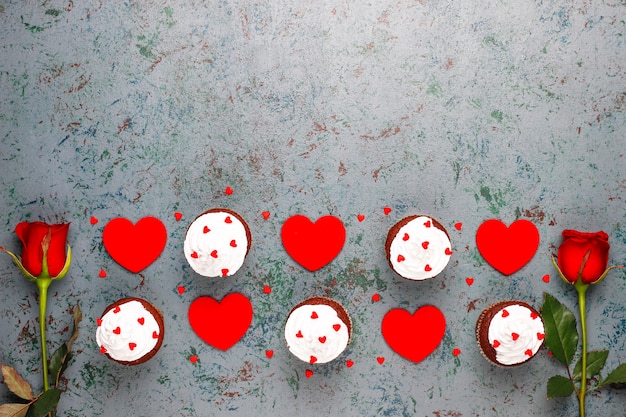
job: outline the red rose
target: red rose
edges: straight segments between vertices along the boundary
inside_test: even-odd
[[[22,242],[23,246],[22,253],[22,264],[24,269],[34,277],[39,277],[43,272],[44,251],[46,254],[46,258],[48,271],[48,275],[53,278],[58,277],[65,268],[68,258],[66,251],[69,223],[48,225],[42,222],[23,222],[16,225],[15,232]]]
[[[559,268],[563,277],[572,284],[577,283],[580,277],[583,284],[592,284],[602,279],[607,271],[609,247],[608,236],[605,232],[601,231],[593,233],[589,233],[572,230],[564,230],[562,233],[563,241],[558,250],[558,255],[557,259]]]

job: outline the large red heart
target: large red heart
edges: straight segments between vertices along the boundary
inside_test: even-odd
[[[518,220],[514,222],[508,227],[502,222],[496,219],[492,219],[486,221],[479,226],[476,235],[476,242],[478,250],[485,260],[489,264],[504,275],[510,275],[519,270],[531,260],[538,248],[540,239],[539,232],[534,224],[527,220]]]
[[[115,261],[125,268],[132,272],[137,273],[144,269],[157,259],[162,252],[165,246],[167,238],[167,232],[163,223],[158,219],[154,217],[144,217],[135,224],[125,218],[117,218],[110,220],[104,228],[102,237],[105,249]]]
[[[188,317],[190,325],[196,334],[203,340],[210,345],[222,350],[227,350],[240,340],[246,333],[252,321],[253,315],[253,311],[252,306],[248,298],[241,294],[237,293],[227,294],[220,302],[208,296],[202,296],[193,301],[188,311]]]
[[[336,217],[329,215],[320,217],[314,224],[310,219],[303,215],[294,215],[286,220],[282,226],[281,235],[283,245],[288,254],[297,262],[302,266],[310,271],[314,271],[319,269],[331,262],[340,252],[345,242],[346,234],[345,228],[341,220]]]
[[[446,326],[445,318],[442,312],[437,308],[430,305],[418,308],[413,315],[406,310],[399,308],[393,309],[386,313],[382,321],[381,329],[383,337],[391,349],[406,359],[417,363],[423,360],[435,350],[443,338]]]

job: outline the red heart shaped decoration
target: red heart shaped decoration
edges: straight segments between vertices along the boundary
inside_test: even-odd
[[[102,237],[105,248],[111,257],[119,264],[133,273],[137,273],[144,269],[156,260],[162,252],[165,246],[167,238],[167,232],[163,223],[158,219],[154,217],[144,217],[134,224],[129,220],[125,218],[117,218],[110,220],[104,228]]]
[[[479,226],[476,235],[476,242],[478,250],[485,260],[489,264],[504,275],[510,275],[517,271],[527,264],[532,259],[538,248],[540,239],[539,232],[534,224],[530,221],[521,219],[514,222],[508,227],[501,221],[496,219],[492,219],[486,221]]]
[[[413,315],[406,310],[399,308],[393,309],[386,313],[383,319],[381,328],[383,337],[391,349],[406,359],[417,363],[423,360],[435,350],[443,338],[446,326],[445,318],[442,312],[438,308],[428,305],[417,309]]]
[[[302,215],[294,215],[285,221],[281,230],[281,239],[286,252],[298,263],[309,271],[316,271],[331,262],[340,252],[345,242],[346,232],[342,221],[336,217],[329,215],[320,217],[314,224],[308,217]]]
[[[220,302],[208,296],[202,296],[193,301],[188,310],[188,316],[189,322],[193,330],[203,341],[216,348],[226,351],[240,340],[246,333],[252,321],[253,315],[252,305],[246,296],[238,293],[227,294]]]

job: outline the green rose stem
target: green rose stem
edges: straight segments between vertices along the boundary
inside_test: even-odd
[[[583,284],[581,278],[574,285],[578,294],[578,301],[581,324],[582,344],[581,369],[581,379],[580,388],[578,393],[580,417],[585,417],[585,398],[587,391],[587,340],[586,317],[586,292],[590,284]]]
[[[44,392],[49,390],[48,366],[47,353],[46,330],[46,321],[47,297],[48,289],[52,281],[48,271],[47,254],[51,238],[51,232],[49,231],[42,241],[43,256],[42,267],[42,271],[40,275],[36,280],[36,284],[39,290],[39,322],[40,332],[41,354],[43,373]]]

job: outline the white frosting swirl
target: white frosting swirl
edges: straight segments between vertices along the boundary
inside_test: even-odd
[[[243,264],[248,251],[248,240],[245,227],[237,217],[227,212],[219,211],[205,213],[192,222],[187,231],[184,243],[184,254],[189,264],[198,274],[209,277],[221,277],[230,276],[237,272]]]
[[[99,325],[96,332],[96,339],[102,353],[106,353],[114,360],[130,362],[139,359],[154,349],[157,344],[161,331],[155,318],[139,301],[133,300],[122,304],[117,308],[109,310],[99,321]]]
[[[544,325],[540,316],[536,313],[522,305],[515,304],[504,307],[491,320],[488,332],[488,338],[489,342],[496,352],[496,360],[503,365],[514,365],[524,362],[536,354],[543,342],[545,335]]]
[[[285,338],[290,352],[303,361],[310,363],[326,363],[338,357],[347,347],[349,340],[348,326],[339,318],[335,309],[328,305],[322,304],[305,304],[292,311],[287,320],[285,327]]]
[[[432,219],[426,216],[418,216],[401,227],[392,241],[389,251],[390,255],[390,262],[394,270],[402,277],[413,280],[422,280],[435,277],[447,266],[451,256],[451,241],[445,232],[434,226]]]

